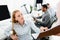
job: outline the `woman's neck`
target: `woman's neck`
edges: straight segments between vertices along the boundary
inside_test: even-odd
[[[23,26],[25,21],[22,22],[24,23],[21,23],[19,22],[20,25]]]

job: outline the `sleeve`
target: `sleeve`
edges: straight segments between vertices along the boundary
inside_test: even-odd
[[[39,34],[40,33],[40,29],[37,27],[35,25],[32,20],[31,22],[30,20],[30,25],[31,29],[32,29],[37,33]]]
[[[5,35],[9,37],[11,35],[12,27],[13,26],[9,26],[5,31]]]
[[[48,15],[47,14],[44,18],[44,21],[41,22],[41,21],[38,22],[42,25],[47,25],[50,20],[50,16]]]

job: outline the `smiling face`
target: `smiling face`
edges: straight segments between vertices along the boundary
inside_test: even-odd
[[[21,24],[22,26],[24,23],[24,18],[21,12],[18,10],[19,11],[14,11],[14,13],[13,18],[15,19],[12,21],[16,23],[17,22]]]

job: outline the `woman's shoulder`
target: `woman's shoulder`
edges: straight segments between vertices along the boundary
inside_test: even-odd
[[[33,23],[33,21],[31,20],[27,20],[25,21],[29,24]]]
[[[30,23],[32,21],[30,20],[25,20],[26,23]]]

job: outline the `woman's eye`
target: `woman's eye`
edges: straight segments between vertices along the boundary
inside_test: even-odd
[[[22,15],[22,14],[21,13],[21,15]]]
[[[20,17],[20,15],[17,16]]]

